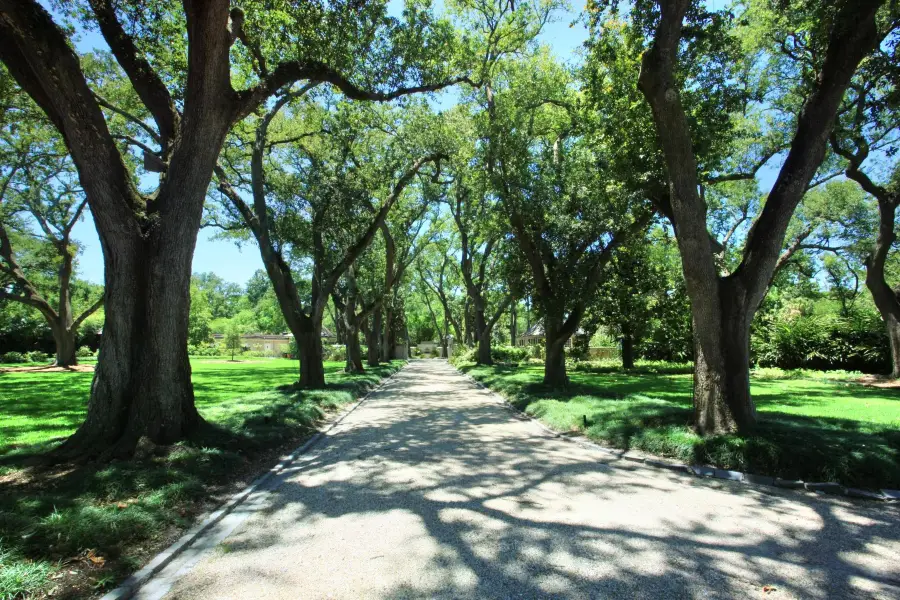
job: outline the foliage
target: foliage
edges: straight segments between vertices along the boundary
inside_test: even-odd
[[[26,362],[26,355],[22,353],[14,351],[11,351],[4,354],[0,358],[0,362],[7,363],[21,363]]]
[[[221,346],[213,343],[212,344],[190,345],[188,347],[188,352],[189,356],[203,357],[224,356],[225,349]]]
[[[26,361],[32,363],[44,363],[49,362],[52,358],[51,356],[43,352],[39,351],[33,351],[26,354]]]
[[[240,324],[232,320],[226,328],[224,336],[224,346],[226,351],[230,354],[233,360],[236,353],[241,353],[243,348],[242,337],[241,337],[244,331]]]
[[[90,358],[95,356],[95,352],[91,348],[87,346],[80,346],[76,352],[76,357],[81,358]]]
[[[499,345],[491,345],[491,357],[494,362],[498,364],[514,364],[525,360],[528,355],[528,349],[524,347],[519,347]],[[475,363],[477,356],[477,348],[474,347],[458,353],[451,357],[450,362],[456,365]]]
[[[888,339],[879,316],[871,307],[855,309],[844,315],[833,303],[822,302],[816,303],[803,302],[787,306],[758,325],[754,331],[754,362],[763,367],[778,367],[784,369],[846,370],[870,373],[881,373],[890,372],[890,349]]]

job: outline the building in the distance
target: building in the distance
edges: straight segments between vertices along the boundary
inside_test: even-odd
[[[276,357],[289,356],[291,341],[293,337],[292,333],[276,334],[247,333],[241,335],[242,350],[247,351],[259,352],[266,356]],[[322,340],[323,344],[333,344],[337,338],[328,328],[322,327]],[[217,344],[224,343],[224,334],[214,334],[214,339]]]

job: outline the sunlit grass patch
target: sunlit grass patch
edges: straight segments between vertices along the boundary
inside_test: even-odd
[[[194,439],[165,448],[140,459],[41,472],[23,468],[25,457],[49,449],[73,432],[84,416],[92,374],[73,372],[13,372],[0,374],[0,411],[5,416],[0,429],[0,474],[4,479],[0,484],[0,600],[15,598],[45,588],[58,563],[66,562],[64,585],[74,585],[68,571],[87,564],[73,598],[111,585],[142,564],[141,552],[169,539],[181,528],[187,527],[204,507],[209,494],[246,475],[253,476],[253,460],[307,437],[329,412],[350,402],[402,365],[398,362],[372,369],[361,375],[343,374],[343,363],[326,363],[326,390],[296,390],[292,385],[298,377],[298,362],[278,359],[244,363],[193,361],[192,368],[197,408],[212,427]]]
[[[753,373],[751,388],[759,416],[759,425],[752,435],[699,436],[692,428],[692,375],[654,366],[656,372],[613,369],[571,371],[569,388],[558,392],[541,385],[543,370],[541,366],[491,367],[463,366],[463,370],[509,399],[515,405],[558,431],[575,431],[601,443],[619,448],[638,450],[688,463],[697,463],[761,474],[814,481],[837,481],[852,486],[900,488],[900,389],[873,388],[854,383],[858,373],[829,374],[807,371],[794,375],[777,369]]]

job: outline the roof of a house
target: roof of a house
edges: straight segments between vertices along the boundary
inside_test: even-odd
[[[544,329],[542,321],[538,321],[530,327],[529,327],[527,331],[518,337],[544,337]],[[577,334],[584,334],[585,332],[580,326],[577,330]]]

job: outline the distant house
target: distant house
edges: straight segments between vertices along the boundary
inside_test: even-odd
[[[524,346],[543,345],[545,340],[543,326],[540,321],[532,326],[522,335],[517,338],[516,346]],[[614,346],[608,346],[596,347],[592,346],[588,348],[588,354],[591,359],[618,358],[620,351],[619,347]],[[570,349],[574,346],[575,336],[571,336],[567,341],[565,345],[566,349]],[[584,334],[584,330],[579,328],[576,335]]]
[[[293,337],[292,333],[276,334],[247,333],[241,335],[242,349],[248,351],[260,352],[267,356],[278,357],[290,354],[290,347]],[[322,331],[322,340],[324,344],[332,344],[336,338],[332,332],[323,326]],[[214,334],[213,337],[216,343],[224,343],[224,334]]]
[[[523,334],[517,337],[516,345],[526,347],[526,346],[543,345],[545,342],[545,338],[543,324],[539,321],[533,325]],[[567,340],[565,347],[567,348],[571,348],[574,340],[574,335]],[[578,333],[581,333],[580,328]]]

